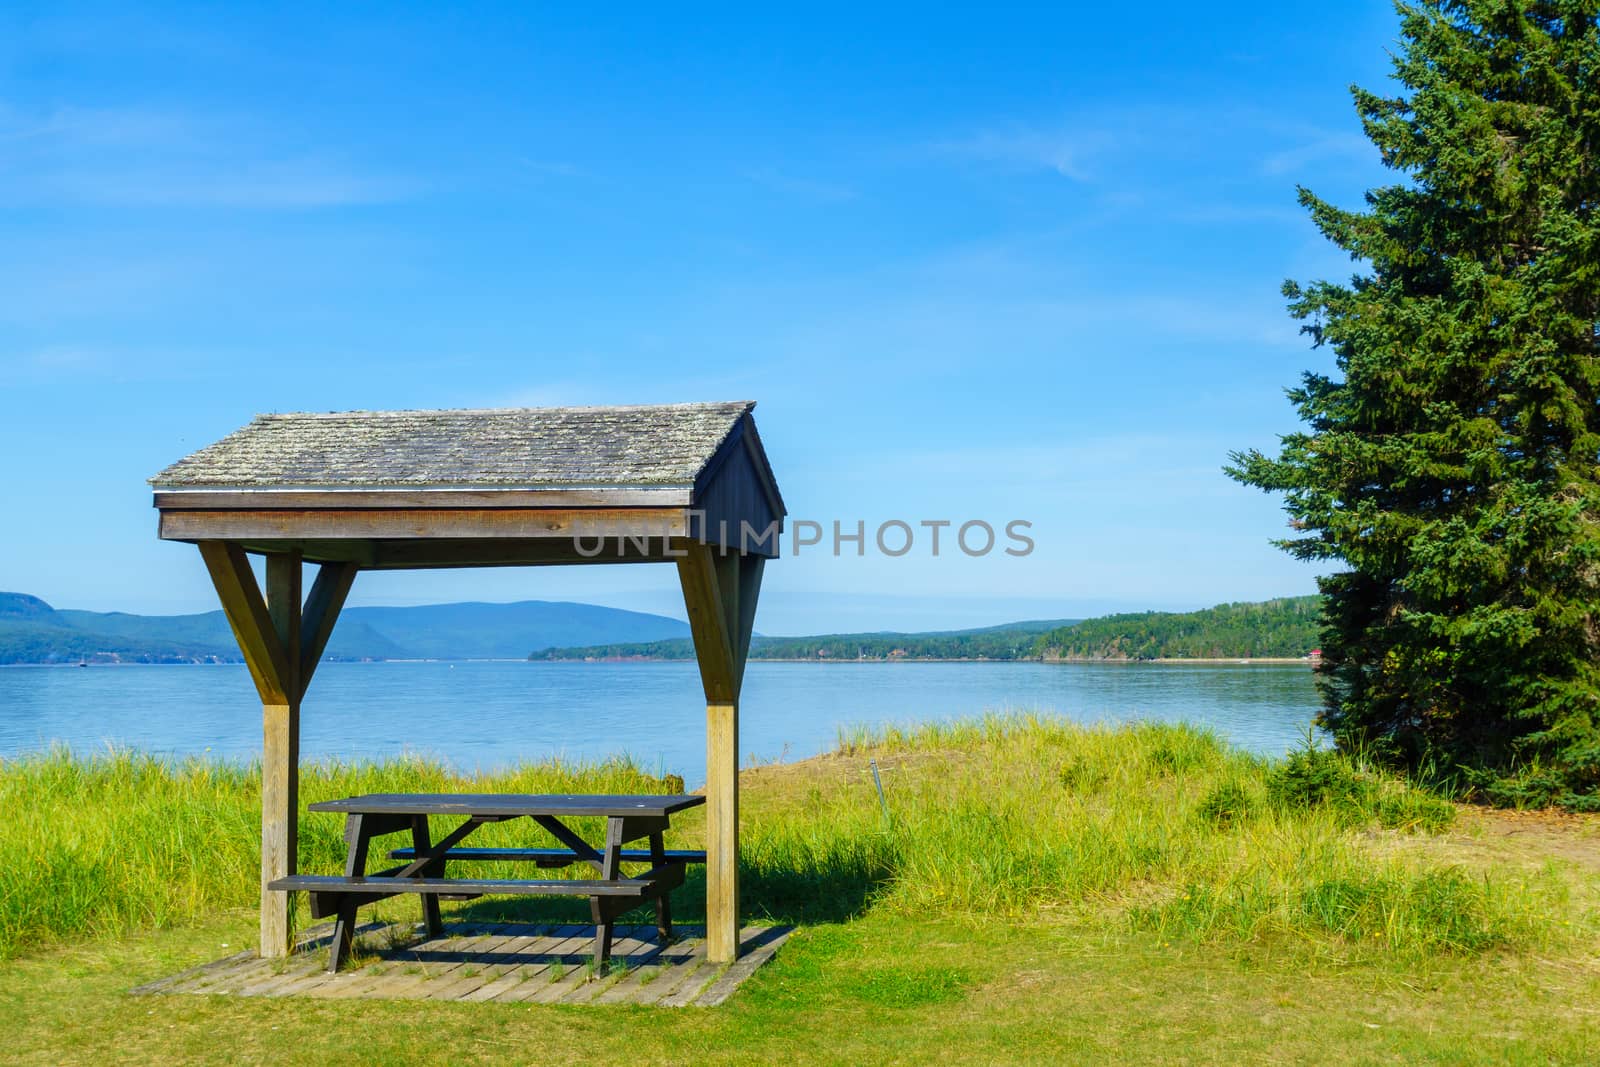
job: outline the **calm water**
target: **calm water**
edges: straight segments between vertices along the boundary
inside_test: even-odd
[[[652,770],[676,772],[695,784],[704,778],[704,710],[696,668],[692,664],[471,662],[435,663],[322,664],[302,714],[302,750],[305,757],[382,757],[406,751],[442,757],[464,770],[558,756],[594,758],[626,751]],[[747,670],[741,720],[741,748],[746,757],[799,759],[829,749],[843,724],[908,723],[973,715],[988,710],[1021,709],[1054,713],[1076,721],[1184,720],[1211,727],[1238,745],[1263,753],[1281,753],[1302,737],[1317,703],[1310,670],[1300,665],[922,664],[751,664]],[[81,752],[114,744],[165,754],[251,758],[260,754],[260,710],[243,666],[122,666],[86,668],[0,668],[0,756],[12,756],[64,741]]]

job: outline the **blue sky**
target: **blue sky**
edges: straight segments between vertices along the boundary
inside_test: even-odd
[[[1281,280],[1349,274],[1351,263],[1319,239],[1293,201],[1296,182],[1348,204],[1386,176],[1360,132],[1346,86],[1383,86],[1396,20],[1387,2],[1309,6],[1148,4],[1134,8],[804,7],[788,14],[611,8],[605,16],[529,5],[7,5],[0,12],[0,454],[5,456],[7,520],[0,524],[0,587],[37,593],[59,606],[156,612],[208,610],[215,604],[193,548],[157,542],[145,477],[264,411],[751,399],[793,516],[822,521],[1029,520],[1037,547],[1028,557],[803,553],[771,566],[758,626],[767,632],[958,626],[1313,592],[1314,573],[1269,546],[1285,522],[1277,501],[1229,483],[1219,471],[1229,449],[1271,445],[1294,419],[1281,391],[1305,368],[1327,366],[1282,311]],[[681,614],[669,568],[593,568],[364,576],[354,603],[573,598]]]

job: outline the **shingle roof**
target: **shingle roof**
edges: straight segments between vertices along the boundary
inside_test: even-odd
[[[460,410],[368,411],[258,415],[249,425],[167,467],[149,481],[158,488],[543,487],[690,486],[754,402],[675,404],[671,405]]]

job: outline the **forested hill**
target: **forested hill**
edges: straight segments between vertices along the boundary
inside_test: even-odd
[[[969,660],[1006,661],[1052,659],[1140,660],[1163,658],[1294,658],[1306,656],[1317,645],[1319,597],[1311,596],[1252,603],[1225,604],[1195,612],[1120,614],[1082,621],[1067,620],[1020,622],[977,630],[916,633],[882,632],[790,637],[754,637],[750,654],[754,659],[806,661]],[[546,649],[534,652],[529,659],[570,660],[691,660],[695,654],[688,638]]]
[[[1306,656],[1318,645],[1320,596],[1305,596],[1252,603],[1231,603],[1189,613],[1148,612],[1101,617],[1051,631],[1038,638],[1038,653],[1048,659],[1272,658]]]
[[[1019,622],[978,629],[925,633],[876,632],[790,637],[754,636],[749,654],[755,659],[813,661],[898,660],[1013,660],[1035,658],[1039,635],[1074,622],[1060,619]],[[687,638],[643,643],[622,643],[535,651],[529,658],[562,660],[605,659],[693,660],[693,646]]]
[[[341,615],[325,654],[332,660],[523,658],[529,649],[576,642],[641,641],[669,638],[689,632],[687,624],[673,618],[578,603],[526,601],[517,603],[467,603],[398,607],[348,607]],[[36,596],[0,591],[0,664],[238,662],[241,656],[221,611],[176,616],[152,616],[57,609]]]

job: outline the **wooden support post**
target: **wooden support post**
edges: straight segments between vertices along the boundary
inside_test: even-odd
[[[732,962],[737,956],[739,924],[738,829],[738,703],[707,703],[706,853],[706,922],[707,958],[714,963]]]
[[[326,564],[320,570],[308,604],[302,598],[302,556],[298,551],[267,555],[265,598],[242,548],[232,542],[204,541],[198,545],[260,696],[263,710],[262,816],[260,951],[263,957],[282,957],[292,949],[288,893],[265,888],[273,879],[295,874],[298,839],[298,769],[301,702],[312,671],[321,655],[355,573],[353,564]],[[310,632],[302,625],[302,614],[309,613]]]
[[[738,803],[739,696],[761,574],[759,558],[718,552],[699,542],[685,541],[677,546],[684,554],[677,560],[707,703],[707,864],[707,954],[712,962],[730,962],[737,957],[739,946]]]
[[[260,942],[262,957],[286,956],[292,948],[288,893],[265,888],[272,880],[296,873],[298,836],[298,776],[301,686],[299,680],[302,595],[302,560],[299,553],[273,554],[266,558],[267,605],[273,628],[282,649],[286,675],[282,680],[289,701],[263,704],[262,825]]]

